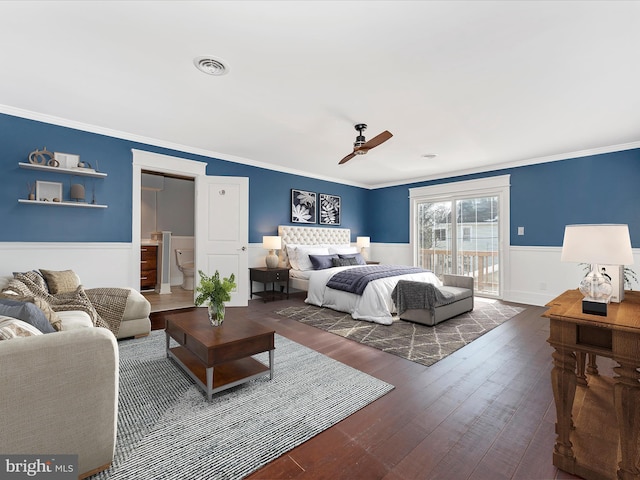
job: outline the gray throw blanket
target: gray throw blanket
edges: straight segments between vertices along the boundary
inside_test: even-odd
[[[403,280],[399,280],[396,286],[392,292],[391,297],[396,306],[397,312],[400,315],[407,310],[414,309],[429,309],[432,315],[435,315],[435,307],[449,304],[455,302],[455,295],[450,292],[441,290],[431,283]]]
[[[417,267],[399,265],[368,265],[366,266],[354,267],[339,272],[333,275],[327,283],[327,287],[361,295],[370,281],[378,279],[401,275],[425,272],[430,271]]]

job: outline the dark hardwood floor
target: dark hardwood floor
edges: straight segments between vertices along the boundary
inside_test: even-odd
[[[289,305],[303,304],[304,297],[297,293],[288,300],[265,303],[261,300],[251,300],[246,310],[249,318],[273,327],[277,333],[396,386],[393,391],[267,465],[247,478],[252,480],[295,479],[355,479],[414,480],[436,479],[457,480],[480,480],[519,479],[534,480],[578,478],[556,469],[551,463],[554,440],[555,411],[550,382],[551,348],[547,343],[550,322],[540,316],[544,308],[532,307],[431,367],[426,367],[277,315],[273,311]],[[153,328],[164,328],[164,311],[152,315]],[[608,373],[608,359],[597,358],[601,373]]]

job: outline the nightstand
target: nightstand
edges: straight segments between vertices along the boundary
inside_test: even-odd
[[[280,292],[275,290],[275,285],[278,283],[286,283],[286,297],[289,298],[289,268],[275,268],[271,269],[266,267],[260,267],[258,268],[249,268],[250,274],[250,299],[255,295],[263,298],[265,303],[269,297],[272,301],[276,299],[276,295],[280,295],[281,300],[285,294],[283,285]],[[263,290],[258,292],[253,293],[253,282],[258,282],[263,284]],[[267,290],[267,284],[272,283],[271,290]]]

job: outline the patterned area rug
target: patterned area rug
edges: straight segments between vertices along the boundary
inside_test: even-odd
[[[473,311],[448,320],[432,327],[404,321],[395,316],[393,325],[381,325],[367,321],[355,320],[349,314],[311,305],[299,307],[290,307],[276,311],[278,314],[404,358],[426,366],[430,366],[471,342],[521,312],[524,308],[502,304],[496,301],[488,301],[476,300]]]
[[[240,479],[367,405],[394,388],[390,385],[276,334],[275,370],[273,380],[258,379],[220,393],[209,403],[202,392],[165,354],[165,331],[153,331],[150,336],[140,339],[120,341],[120,391],[116,453],[112,468],[89,478],[96,479]],[[268,360],[266,352],[255,357],[267,364]]]

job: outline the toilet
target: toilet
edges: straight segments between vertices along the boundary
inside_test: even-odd
[[[186,290],[194,290],[194,249],[175,249],[176,256],[176,260],[178,268],[183,274],[183,279],[182,288]]]

